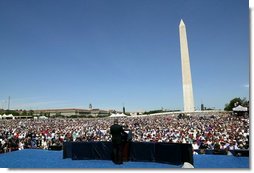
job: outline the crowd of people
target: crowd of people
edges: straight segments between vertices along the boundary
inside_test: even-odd
[[[215,115],[195,115],[184,117],[180,117],[176,115],[163,115],[140,117],[124,117],[118,118],[119,123],[124,127],[130,129],[132,133],[132,141],[145,142],[157,142],[180,143],[187,143],[192,144],[194,150],[197,149],[213,149],[217,148],[230,150],[245,149],[249,149],[249,118],[241,116],[234,116],[230,114],[219,114]],[[110,127],[113,123],[114,119],[109,117],[104,118],[77,118],[73,119],[65,118],[33,119],[4,119],[0,120],[0,153],[2,153],[30,148],[43,149],[48,149],[52,146],[62,146],[63,142],[76,141],[111,141]]]

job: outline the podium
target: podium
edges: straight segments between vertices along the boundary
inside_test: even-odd
[[[127,129],[125,129],[125,133],[123,137],[122,150],[122,155],[123,161],[129,161],[130,159],[129,160],[130,156],[130,146],[132,139],[132,135],[131,130]]]
[[[122,155],[123,161],[129,161],[130,151],[130,142],[124,142],[122,148]]]

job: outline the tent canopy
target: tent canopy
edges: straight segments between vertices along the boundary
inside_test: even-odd
[[[111,114],[110,117],[125,117],[128,116],[122,113],[117,113],[115,114]]]
[[[233,108],[233,111],[248,111],[248,108],[246,107],[244,107],[240,105],[238,105],[238,106]]]
[[[39,119],[49,119],[45,116],[40,116]]]
[[[4,114],[1,116],[5,118],[6,117],[15,117],[11,114],[8,115]]]
[[[4,119],[9,118],[15,119],[15,117],[11,114],[8,115],[4,114],[1,116],[0,115],[0,119]]]

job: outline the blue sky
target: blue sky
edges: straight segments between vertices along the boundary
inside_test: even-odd
[[[7,108],[8,97],[11,97],[11,109],[79,108],[87,108],[90,102],[94,108],[122,110],[123,104],[127,111],[142,111],[162,108],[183,110],[180,48],[178,27],[180,20],[184,20],[187,30],[193,86],[195,105],[198,110],[202,102],[206,107],[223,109],[225,104],[235,97],[249,98],[250,57],[249,52],[249,5],[247,0],[127,0],[41,0],[37,1],[29,0],[0,0],[0,62],[1,66],[0,81],[0,108]]]

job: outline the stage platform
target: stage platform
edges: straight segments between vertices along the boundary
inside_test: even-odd
[[[38,169],[49,168],[53,169],[58,168],[62,170],[66,168],[69,170],[69,168],[77,170],[78,169],[126,169],[145,169],[149,170],[154,169],[170,169],[168,170],[177,169],[181,169],[182,165],[174,165],[162,163],[150,162],[133,162],[131,161],[125,162],[121,165],[115,165],[112,161],[108,160],[73,160],[70,158],[63,159],[63,151],[57,151],[37,149],[26,149],[24,150],[16,151],[3,154],[0,154],[0,168],[4,168],[15,169],[29,168]],[[217,170],[223,168],[223,170],[228,169],[239,169],[249,170],[250,166],[250,161],[249,157],[239,157],[223,155],[193,155],[194,163],[194,169],[210,169],[212,168]]]

